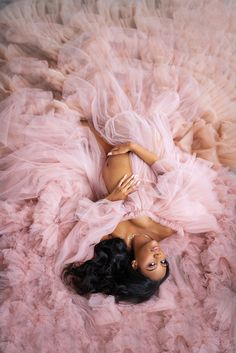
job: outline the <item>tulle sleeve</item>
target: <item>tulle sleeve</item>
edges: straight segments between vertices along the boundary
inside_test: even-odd
[[[85,198],[80,200],[75,215],[78,221],[64,241],[57,257],[55,266],[56,272],[60,273],[65,265],[72,262],[82,262],[87,260],[93,256],[94,245],[100,241],[101,237],[110,233],[114,230],[125,214],[126,210],[123,204],[123,201],[111,201],[104,199],[94,202],[89,199]]]
[[[160,175],[158,174],[163,174],[167,172],[172,170],[173,168],[173,166],[171,162],[164,158],[159,160],[158,160],[151,165],[151,167],[156,176]]]
[[[123,200],[111,201],[105,198],[95,202],[87,198],[83,198],[83,199],[79,201],[78,206],[75,213],[76,218],[82,221],[89,223],[90,225],[95,224],[97,225],[100,220],[105,224],[109,224],[112,220],[119,221],[125,212],[125,208]]]

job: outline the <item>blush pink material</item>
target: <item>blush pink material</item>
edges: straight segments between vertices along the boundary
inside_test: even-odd
[[[71,352],[88,353],[234,353],[236,348],[236,309],[235,210],[236,178],[232,170],[236,170],[235,146],[236,105],[235,76],[236,27],[235,23],[236,7],[233,1],[133,1],[26,0],[13,2],[0,10],[0,26],[1,30],[0,131],[0,221],[2,260],[1,295],[1,350],[5,353],[67,353]],[[177,233],[161,243],[170,263],[171,276],[161,287],[159,295],[140,305],[115,304],[113,297],[96,294],[88,298],[81,297],[68,290],[61,281],[60,275],[65,264],[75,261],[83,261],[92,257],[94,245],[102,236],[110,233],[120,221],[135,218],[145,214],[161,224],[172,227]],[[134,154],[130,154],[132,170],[141,180],[141,187],[125,201],[112,202],[105,199],[107,192],[102,176],[106,156],[90,130],[81,123],[81,118],[86,118],[111,145],[134,141],[157,153],[159,160],[149,167]]]

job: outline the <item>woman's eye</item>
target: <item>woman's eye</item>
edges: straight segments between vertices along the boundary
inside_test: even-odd
[[[161,260],[160,263],[164,265],[167,265],[168,263],[166,259],[165,260]]]
[[[157,263],[153,262],[149,264],[150,269],[151,268],[155,266],[156,264]]]

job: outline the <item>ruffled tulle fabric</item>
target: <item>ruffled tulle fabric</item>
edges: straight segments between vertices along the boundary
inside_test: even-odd
[[[127,1],[29,0],[13,2],[0,11],[1,44],[0,49],[0,157],[0,227],[3,270],[1,280],[1,350],[7,353],[36,352],[108,352],[137,353],[147,351],[154,353],[200,352],[233,353],[236,345],[234,318],[236,314],[235,288],[236,284],[235,251],[235,206],[236,178],[230,170],[236,170],[235,121],[235,15],[236,7],[233,1]],[[174,229],[176,234],[162,242],[170,264],[171,276],[161,287],[160,294],[142,305],[115,304],[113,297],[97,294],[85,299],[69,291],[61,282],[60,273],[63,266],[70,261],[83,261],[93,255],[93,247],[102,235],[111,232],[119,221],[145,215]],[[131,154],[132,170],[143,180],[140,189],[129,197],[126,202],[104,200],[107,192],[102,176],[102,170],[106,157],[92,133],[80,122],[82,117],[89,120],[100,134],[112,145],[130,141],[134,141],[157,153],[160,159],[150,168],[136,156]]]

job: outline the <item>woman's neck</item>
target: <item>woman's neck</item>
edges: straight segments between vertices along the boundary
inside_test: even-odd
[[[144,239],[143,241],[147,242],[149,237],[149,241],[152,238],[145,229],[139,227],[133,224],[132,222],[128,221],[123,221],[122,223],[121,221],[112,233],[113,238],[114,237],[118,237],[125,241],[126,245],[130,248],[134,242],[133,243],[134,236],[135,238],[135,244],[137,243],[138,244],[142,242],[142,239]],[[136,242],[136,238],[140,239]]]

